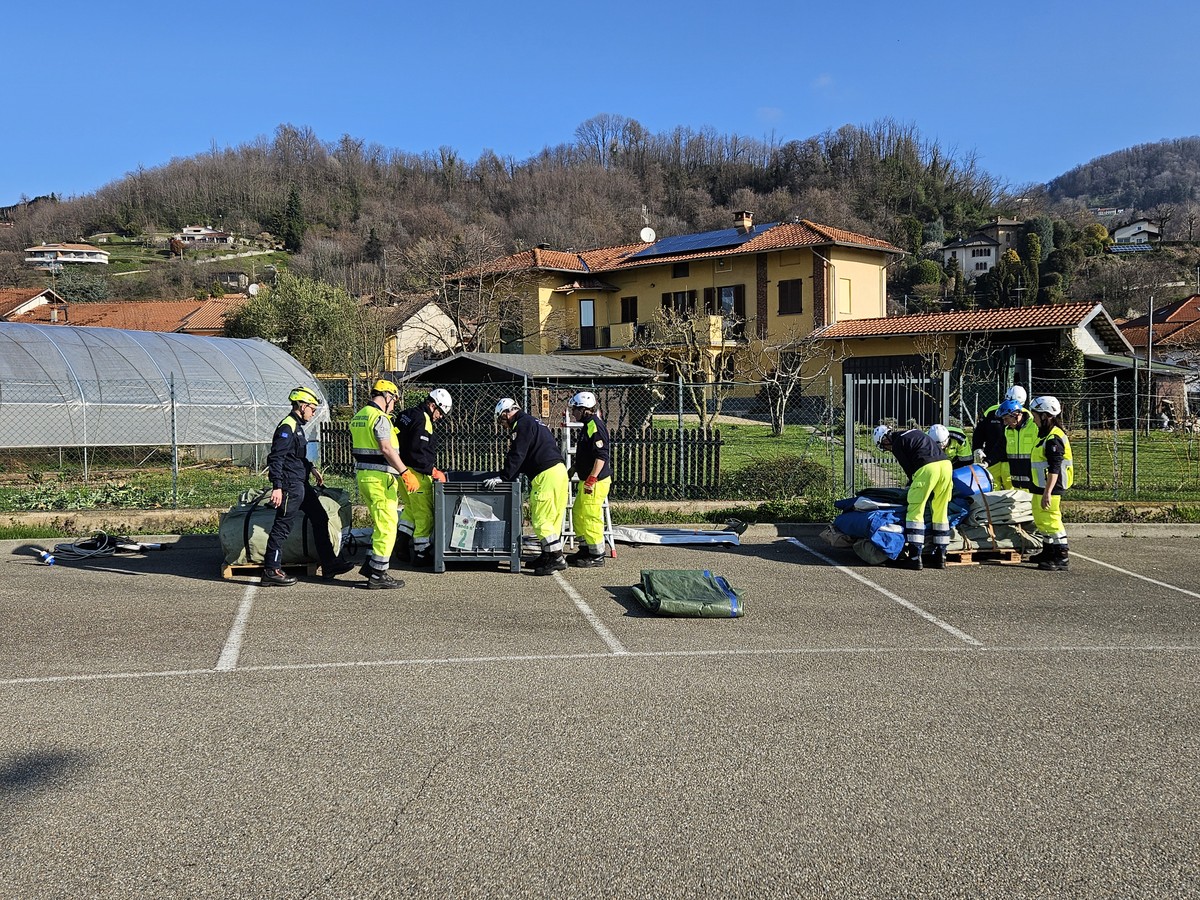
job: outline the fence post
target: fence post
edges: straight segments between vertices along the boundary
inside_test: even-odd
[[[683,457],[683,408],[684,388],[681,374],[678,384],[677,399],[677,455],[678,495],[679,499],[686,499],[686,490],[684,478]]]
[[[844,476],[846,497],[854,495],[855,481],[854,459],[855,455],[855,430],[856,418],[855,401],[853,385],[854,380],[852,375],[844,374],[844,407],[845,411],[844,424]]]
[[[173,508],[178,508],[178,482],[179,460],[177,433],[177,408],[175,382],[175,373],[171,372],[169,382],[171,413],[172,475]]]
[[[1132,463],[1133,467],[1132,480],[1132,486],[1134,498],[1138,493],[1138,468],[1139,458],[1138,454],[1139,444],[1138,434],[1139,430],[1139,376],[1138,359],[1135,354],[1133,358],[1133,415],[1131,432],[1132,442]],[[1149,426],[1149,409],[1147,412]]]
[[[1092,403],[1089,399],[1087,403],[1086,426],[1085,449],[1086,481],[1088,490],[1091,490],[1091,457],[1092,435]]]
[[[1113,383],[1113,443],[1113,500],[1119,499],[1118,487],[1119,455],[1120,448],[1119,443],[1119,414],[1117,377],[1113,376]]]

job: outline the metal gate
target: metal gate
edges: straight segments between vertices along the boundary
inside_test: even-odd
[[[844,437],[844,476],[848,496],[855,494],[859,487],[895,485],[897,478],[893,473],[895,466],[885,466],[891,457],[875,448],[869,437],[874,427],[880,424],[926,428],[935,423],[946,423],[950,410],[950,371],[944,371],[938,376],[925,376],[908,374],[886,375],[863,375],[845,374],[844,379],[845,414]],[[861,440],[865,433],[865,445]]]

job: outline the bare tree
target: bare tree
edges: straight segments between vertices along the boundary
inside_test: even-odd
[[[834,365],[846,358],[845,345],[818,341],[794,329],[780,337],[771,339],[754,337],[738,357],[752,380],[761,383],[768,405],[772,434],[779,437],[783,433],[788,405],[794,396],[805,394],[805,388],[820,379],[827,378]]]
[[[493,263],[503,255],[498,241],[483,229],[469,229],[449,239],[425,238],[396,255],[400,266],[399,282],[408,292],[424,294],[436,299],[455,324],[459,349],[467,351],[486,350],[499,345],[551,336],[557,342],[566,331],[562,315],[553,312],[548,318],[540,317],[536,289],[536,273],[516,260],[511,267],[498,267]]]
[[[950,396],[950,410],[959,409],[960,419],[965,420],[965,392],[968,379],[975,383],[974,374],[987,366],[991,359],[992,345],[986,337],[973,334],[957,334],[935,333],[913,337],[913,347],[922,360],[922,374],[932,380],[940,376],[943,370],[958,371],[958,378],[951,381]]]
[[[698,308],[693,304],[676,308],[662,308],[657,314],[651,330],[652,337],[641,353],[639,363],[669,373],[682,384],[688,404],[695,410],[701,427],[710,427],[721,414],[724,400],[731,386],[724,376],[734,368],[735,357],[741,345],[725,338],[725,329],[736,325],[741,319],[709,315],[708,309]]]

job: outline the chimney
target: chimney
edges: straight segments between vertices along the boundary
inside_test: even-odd
[[[735,225],[739,233],[744,234],[750,232],[753,228],[753,213],[748,211],[740,211],[735,216]]]

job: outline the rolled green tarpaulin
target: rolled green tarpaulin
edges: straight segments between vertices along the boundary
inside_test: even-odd
[[[743,616],[745,611],[744,601],[741,592],[731,586],[726,579],[707,570],[642,570],[641,583],[632,587],[634,595],[645,609],[658,615],[688,617],[734,618]]]

